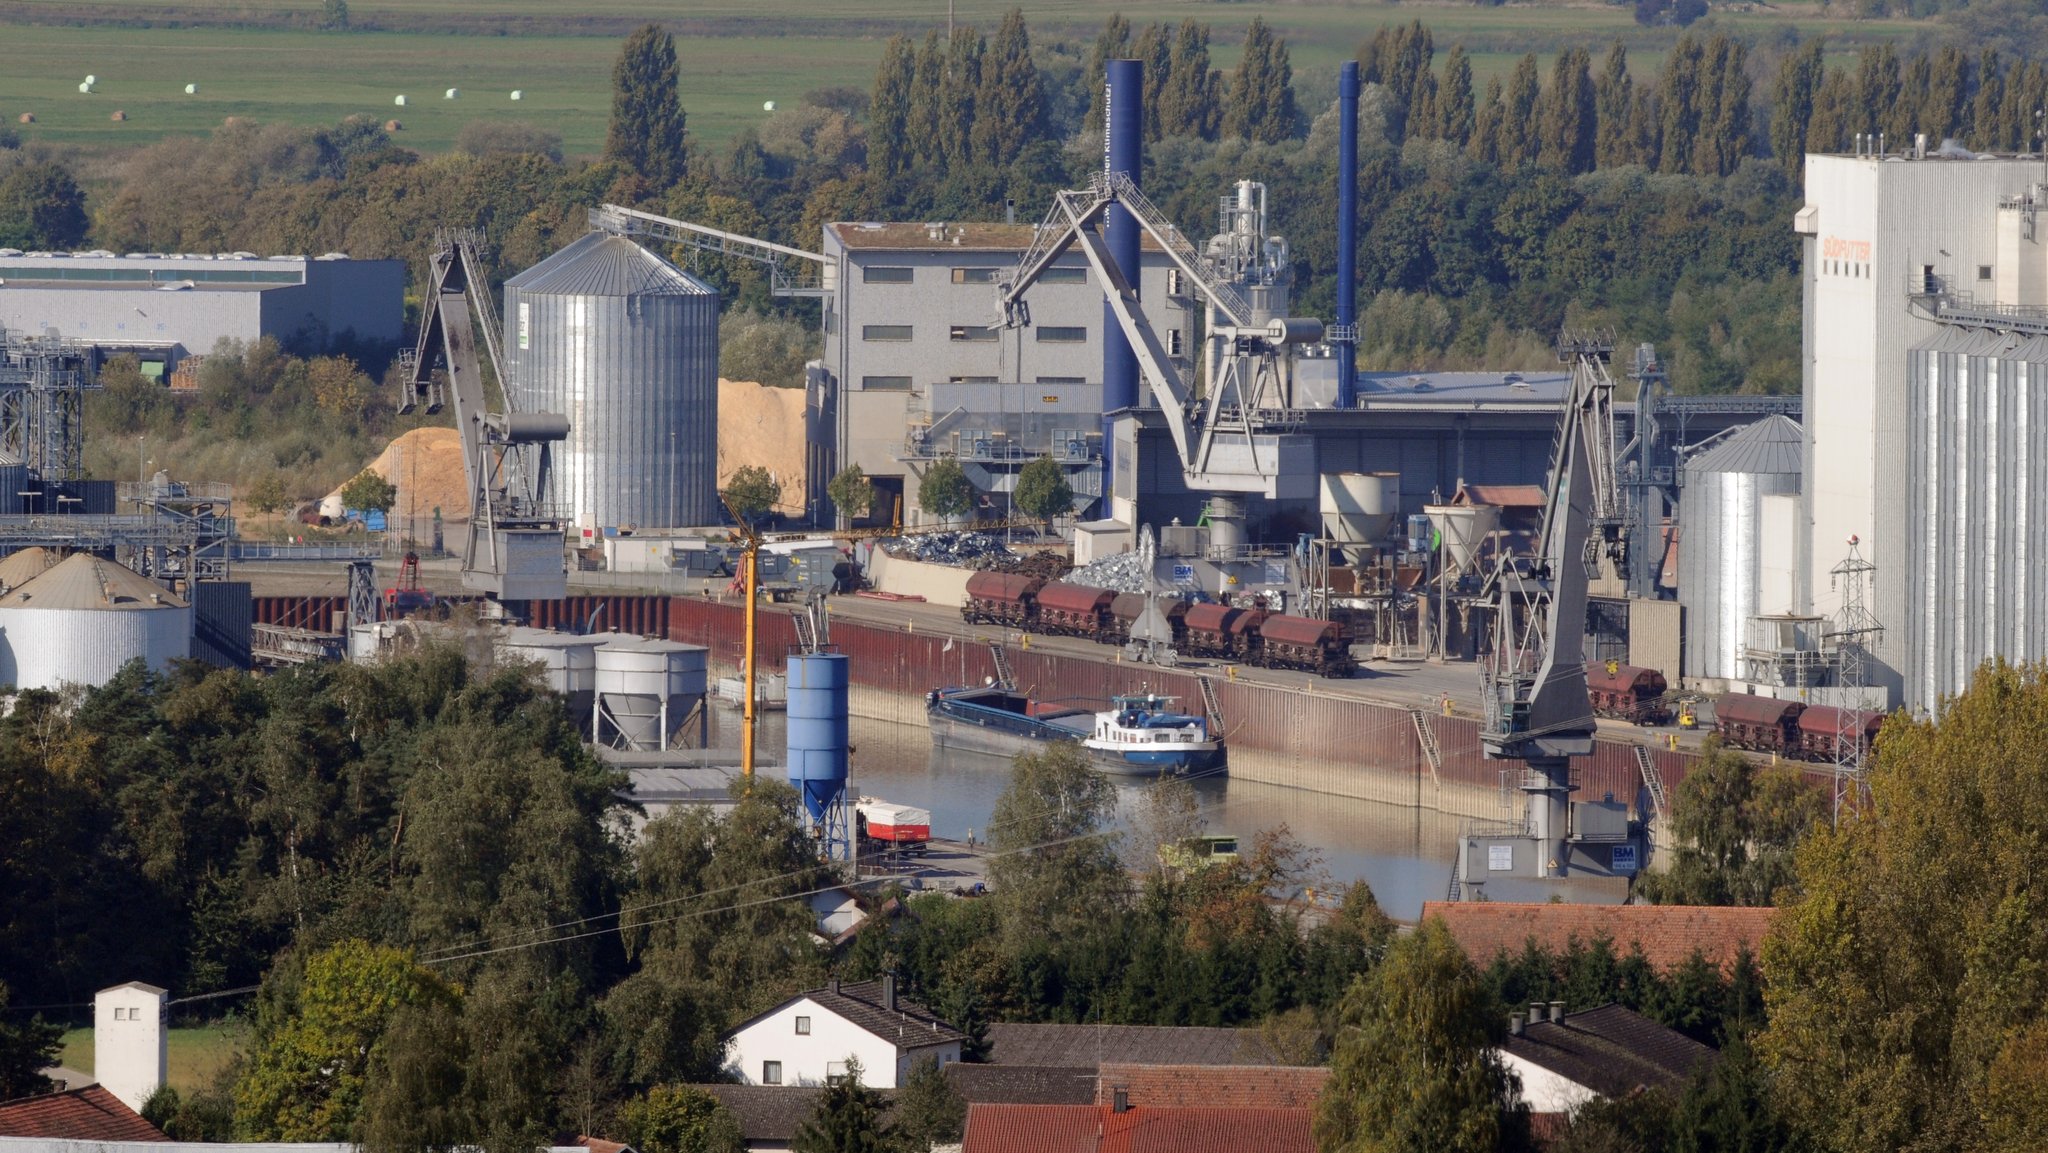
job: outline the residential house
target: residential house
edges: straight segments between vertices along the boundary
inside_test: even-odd
[[[1499,954],[1518,955],[1530,940],[1549,951],[1563,953],[1574,940],[1585,946],[1602,939],[1610,941],[1617,955],[1626,956],[1638,946],[1656,969],[1667,972],[1688,962],[1696,950],[1724,972],[1731,971],[1741,951],[1756,952],[1767,930],[1773,909],[1700,906],[1477,902],[1430,902],[1424,903],[1423,918],[1440,917],[1473,963],[1485,967]]]
[[[915,1063],[928,1057],[943,1066],[959,1061],[965,1035],[913,1000],[898,997],[893,976],[877,981],[842,984],[836,977],[825,987],[800,993],[740,1025],[727,1038],[728,1068],[744,1086],[816,1086],[828,1084],[847,1073],[849,1059],[859,1062],[863,1084],[884,1089],[900,1087]]]
[[[1645,1089],[1679,1090],[1702,1065],[1718,1057],[1715,1050],[1615,1003],[1568,1015],[1558,1003],[1532,1005],[1528,1020],[1518,1013],[1511,1017],[1510,1033],[1498,1051],[1505,1064],[1520,1078],[1522,1098],[1534,1114],[1561,1114],[1596,1098],[1616,1100]]]

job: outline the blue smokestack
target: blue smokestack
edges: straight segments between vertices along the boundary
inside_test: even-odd
[[[1107,62],[1105,82],[1105,175],[1122,173],[1139,184],[1142,164],[1143,126],[1143,72],[1140,60],[1114,60]],[[1138,399],[1138,371],[1136,358],[1108,302],[1103,305],[1103,409],[1105,414],[1134,406]],[[1110,255],[1135,295],[1140,278],[1140,230],[1134,218],[1120,205],[1111,205],[1105,217],[1105,241]],[[1104,420],[1104,443],[1110,477],[1116,476],[1109,422]]]
[[[848,716],[848,657],[835,654],[790,655],[787,668],[786,761],[790,783],[800,791],[804,806],[814,820],[823,823],[842,800],[847,785],[849,733]]]
[[[1338,337],[1334,340],[1338,363],[1337,407],[1347,410],[1355,406],[1357,317],[1356,298],[1358,108],[1360,93],[1359,65],[1355,60],[1343,63],[1340,79],[1340,130],[1337,289],[1337,315]]]

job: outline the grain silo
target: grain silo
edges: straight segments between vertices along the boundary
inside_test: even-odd
[[[153,671],[163,671],[172,659],[190,655],[193,626],[191,607],[156,584],[116,563],[81,553],[70,556],[0,597],[0,682],[23,688],[55,688],[68,683],[96,686],[106,683],[130,660],[142,657]]]
[[[1797,497],[1801,484],[1804,435],[1798,423],[1777,414],[1747,426],[1684,464],[1679,553],[1679,597],[1684,609],[1687,677],[1737,680],[1744,676],[1744,652],[1749,622],[1753,617],[1788,612],[1797,593],[1788,577],[1780,588],[1766,586],[1766,572],[1787,566],[1771,563],[1772,556],[1789,555],[1795,544]]]
[[[63,553],[57,550],[35,546],[9,553],[4,559],[0,559],[0,594],[12,591],[45,572],[63,559]]]
[[[505,284],[507,370],[519,410],[567,413],[572,432],[556,451],[545,497],[582,529],[713,524],[720,516],[716,484],[718,298],[715,290],[623,236],[591,232]]]

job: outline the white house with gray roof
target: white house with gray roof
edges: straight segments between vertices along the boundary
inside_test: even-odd
[[[824,1086],[847,1074],[849,1059],[859,1061],[862,1084],[887,1090],[901,1086],[917,1062],[930,1057],[942,1067],[960,1060],[964,1034],[938,1018],[922,1004],[897,995],[893,976],[876,981],[842,983],[836,978],[823,988],[803,992],[740,1025],[727,1038],[728,1068],[742,1085]]]

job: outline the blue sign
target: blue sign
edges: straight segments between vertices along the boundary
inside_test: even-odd
[[[1611,872],[1618,874],[1632,874],[1638,870],[1638,850],[1635,844],[1611,845],[1610,854]]]
[[[1194,576],[1194,566],[1190,564],[1175,563],[1172,568],[1172,577],[1176,580],[1191,580]]]

